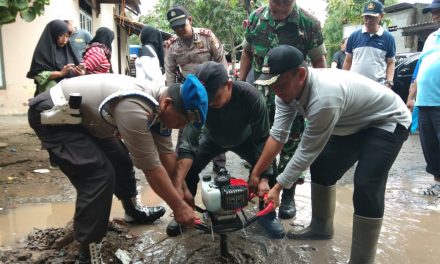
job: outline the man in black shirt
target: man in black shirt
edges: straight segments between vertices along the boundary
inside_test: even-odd
[[[189,204],[194,204],[193,198],[196,193],[199,174],[216,155],[228,151],[232,151],[248,162],[251,166],[255,165],[263,149],[265,142],[269,135],[269,122],[268,113],[264,99],[260,92],[251,85],[240,81],[231,81],[228,77],[227,72],[222,64],[214,62],[207,62],[196,68],[195,75],[204,85],[207,91],[209,105],[207,119],[203,129],[192,126],[186,126],[183,132],[182,142],[178,150],[178,160],[174,184],[178,191]],[[276,217],[276,213],[272,212],[257,220],[273,238],[284,238],[284,230],[282,225]],[[258,195],[266,193],[275,182],[276,170],[271,166],[262,176],[258,188]],[[167,226],[167,235],[174,236],[179,234],[181,229],[174,220]]]
[[[347,40],[347,38],[345,38],[341,40],[340,45],[340,50],[333,55],[332,59],[331,68],[343,69],[342,68],[346,56],[345,52]]]

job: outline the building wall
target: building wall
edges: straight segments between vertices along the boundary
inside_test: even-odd
[[[117,74],[119,70],[118,63],[118,55],[119,57],[117,42],[117,27],[114,18],[114,13],[115,4],[101,4],[101,12],[99,16],[100,17],[96,17],[96,12],[97,11],[93,10],[93,30],[92,35],[94,35],[97,29],[102,26],[108,27],[110,29],[115,33],[115,38],[112,44],[112,53],[111,60],[113,71]]]
[[[386,17],[391,20],[390,26],[404,26],[409,25],[415,23],[415,15],[416,9],[412,8],[403,10],[387,14]],[[414,37],[410,36],[402,36],[402,30],[397,30],[389,33],[395,38],[396,46],[396,53],[412,52],[414,46],[414,40],[413,42]]]
[[[28,79],[25,77],[29,69],[31,62],[34,49],[46,24],[55,19],[69,19],[73,20],[75,24],[79,24],[79,7],[78,0],[51,0],[49,5],[45,7],[45,12],[43,16],[38,17],[33,21],[29,23],[25,22],[18,16],[15,23],[8,24],[1,26],[2,51],[4,74],[5,89],[0,89],[0,115],[23,114],[27,112],[27,105],[28,101],[33,95],[35,91],[35,86],[32,79]],[[115,40],[112,46],[112,65],[115,73],[119,72],[118,63],[118,52],[116,30],[116,24],[113,15],[114,4],[101,4],[101,14],[97,17],[94,9],[92,16],[93,31],[92,36],[96,30],[101,26],[107,26],[115,32]]]

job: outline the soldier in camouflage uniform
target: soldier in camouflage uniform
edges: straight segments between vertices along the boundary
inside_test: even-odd
[[[245,31],[245,37],[243,43],[243,51],[240,64],[240,80],[244,80],[252,67],[254,71],[254,79],[257,79],[261,73],[264,58],[270,49],[282,44],[290,45],[297,48],[310,58],[313,67],[318,68],[325,68],[325,58],[326,50],[323,39],[320,23],[315,17],[309,14],[297,5],[295,0],[270,0],[268,6],[260,7],[251,14]],[[293,155],[300,141],[301,135],[304,130],[304,118],[298,115],[292,126],[289,140],[285,145],[280,154],[280,160],[278,166],[278,171],[282,172]],[[281,204],[279,210],[279,217],[285,219],[293,218],[296,214],[295,201],[294,203],[295,185],[290,189],[285,189],[282,195]],[[257,87],[262,91],[265,96],[271,124],[272,124],[275,112],[275,94],[266,87]],[[299,180],[303,182],[303,177]]]

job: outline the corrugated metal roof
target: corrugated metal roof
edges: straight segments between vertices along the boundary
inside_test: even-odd
[[[140,32],[145,25],[145,24],[129,19],[129,18],[114,14],[114,17],[117,23],[128,31],[129,35],[132,34],[136,34],[136,35],[140,34]],[[163,40],[166,40],[168,39],[173,35],[169,33],[161,30],[160,30]]]
[[[407,3],[403,2],[405,3],[399,3],[385,7],[384,10],[386,13],[390,13],[399,11],[411,8],[414,8],[414,4]]]
[[[431,27],[432,26],[436,27],[435,23],[433,21],[429,21],[427,22],[423,22],[409,25],[398,27],[395,29],[400,29],[405,30],[403,29],[418,28],[423,27],[423,28],[427,27]]]
[[[138,15],[140,14],[140,0],[97,0],[99,4],[100,3],[104,3],[119,4],[125,4],[125,8],[126,8],[135,14]]]

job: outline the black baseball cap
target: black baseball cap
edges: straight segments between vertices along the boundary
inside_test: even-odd
[[[262,73],[259,77],[254,83],[258,85],[268,86],[276,82],[280,75],[289,70],[296,68],[301,65],[304,61],[304,56],[302,52],[296,48],[288,45],[281,45],[270,50],[265,57],[262,69]]]
[[[440,0],[433,0],[433,2],[431,4],[424,8],[422,12],[425,14],[426,13],[430,12],[434,9],[439,9],[440,7]]]
[[[215,98],[217,92],[219,88],[223,87],[227,82],[229,78],[226,68],[223,64],[211,61],[208,61],[198,66],[195,71],[194,74],[204,86],[207,92],[208,96],[208,102]]]
[[[170,25],[171,28],[177,26],[184,25],[189,15],[189,13],[186,9],[186,8],[180,5],[176,5],[169,9],[167,13],[167,20],[169,21]]]

